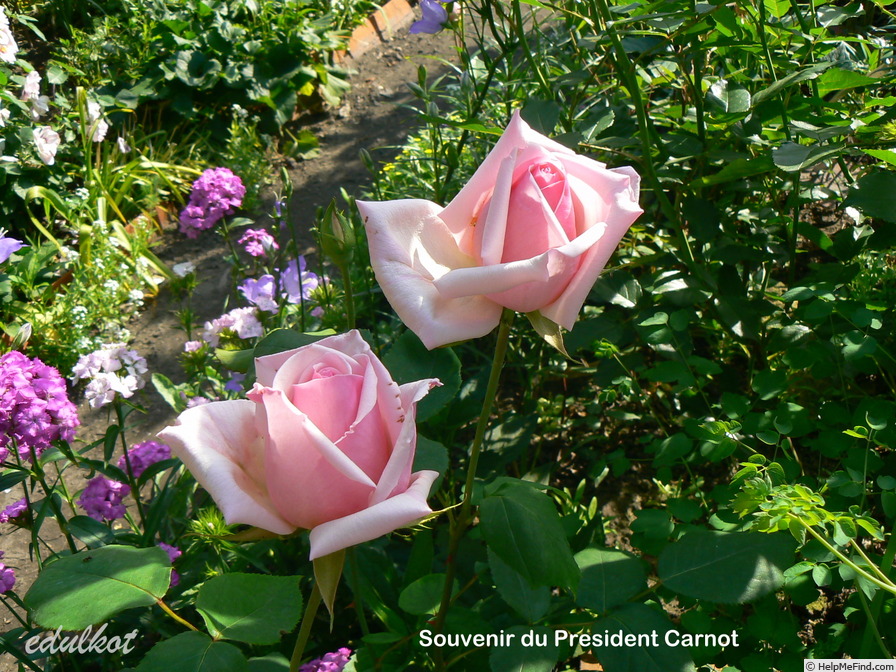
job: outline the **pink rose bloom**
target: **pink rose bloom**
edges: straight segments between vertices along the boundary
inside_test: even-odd
[[[311,560],[392,532],[432,513],[426,502],[436,471],[411,472],[416,447],[415,404],[440,382],[431,378],[398,386],[357,330],[292,350],[255,359],[257,382],[248,399],[214,402],[184,411],[175,424],[158,433],[217,502],[229,524],[246,523],[283,535],[301,528],[310,529]]]
[[[638,204],[640,178],[631,167],[608,169],[604,164],[582,156],[532,130],[516,111],[507,129],[472,178],[446,208],[422,199],[358,203],[367,231],[372,266],[385,295],[401,319],[430,348],[485,335],[498,325],[503,307],[526,313],[534,311],[570,330],[587,295],[626,231],[643,211]]]

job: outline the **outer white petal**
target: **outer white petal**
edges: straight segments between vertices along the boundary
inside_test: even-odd
[[[311,530],[310,537],[311,548],[310,559],[312,560],[351,546],[375,539],[399,528],[407,526],[432,512],[426,501],[431,486],[438,476],[438,472],[425,470],[412,474],[410,486],[407,491],[372,506],[357,513],[324,523]]]
[[[455,269],[476,266],[475,261],[460,251],[454,238],[439,217],[441,209],[437,204],[422,200],[399,200],[383,202],[358,202],[366,227],[372,265],[378,282],[393,308],[406,325],[419,336],[428,349],[485,335],[498,325],[502,308],[482,295],[447,299],[433,285],[434,280]]]
[[[248,399],[214,402],[186,410],[178,417],[176,424],[161,431],[158,436],[172,448],[172,452],[181,459],[196,479],[212,496],[229,524],[242,523],[252,525],[280,534],[288,534],[297,529],[276,513],[267,491],[264,478],[264,439],[256,432],[255,404]]]

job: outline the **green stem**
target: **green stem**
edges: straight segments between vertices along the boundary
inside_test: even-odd
[[[198,631],[196,627],[177,614],[162,600],[158,598],[157,604],[162,610],[177,622],[191,630]]]
[[[355,329],[355,310],[352,283],[348,264],[344,264],[339,267],[342,276],[345,294],[346,314],[348,330]]]
[[[790,518],[797,521],[804,526],[806,530],[828,550],[849,567],[857,574],[881,588],[896,595],[896,586],[888,581],[885,583],[876,577],[861,568],[831,544],[821,535],[815,531],[812,527],[794,515],[790,514]]]
[[[876,575],[884,581],[889,583],[889,578],[887,574],[883,573],[879,567],[870,559],[856,542],[854,539],[850,539],[850,544],[868,565]]]
[[[675,229],[679,239],[679,248],[684,257],[685,262],[692,274],[697,275],[695,259],[688,239],[680,223],[679,219],[660,182],[653,164],[651,134],[652,126],[649,120],[637,80],[634,65],[625,50],[615,28],[606,0],[593,0],[597,14],[600,18],[604,28],[612,43],[616,68],[632,100],[638,123],[638,132],[642,148],[642,164],[647,180],[651,185],[660,208],[666,218]],[[664,151],[661,141],[655,144],[660,152]]]
[[[312,625],[316,614],[322,600],[322,597],[316,581],[313,585],[311,594],[303,616],[296,644],[290,661],[289,672],[298,672],[301,660],[310,635]]]
[[[119,427],[119,432],[125,460],[126,472],[128,483],[135,501],[143,533],[147,535],[146,521],[138,487],[129,456],[129,452],[125,435],[125,416],[121,401],[116,397],[114,404]]]
[[[433,630],[437,633],[442,630],[451,600],[453,582],[456,571],[456,557],[461,537],[472,521],[471,515],[473,486],[484,436],[488,426],[492,408],[497,392],[500,375],[505,359],[514,312],[505,308],[501,317],[493,360],[483,404],[477,425],[471,450],[462,502],[458,516],[453,522],[450,535],[448,555],[446,562],[446,576],[439,609],[433,623]]]
[[[866,597],[861,589],[856,591],[859,596],[863,609],[865,612],[869,623],[871,627],[866,633],[872,633],[877,643],[882,651],[889,660],[892,657],[883,640],[870,605]]]

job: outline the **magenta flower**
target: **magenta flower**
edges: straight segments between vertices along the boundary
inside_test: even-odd
[[[69,400],[65,381],[56,369],[43,363],[37,358],[31,359],[19,352],[13,351],[0,356],[0,460],[5,460],[9,453],[8,448],[11,440],[22,459],[31,459],[31,448],[38,456],[56,440],[72,441],[74,437],[76,428],[80,423],[75,406]]]
[[[136,444],[128,450],[128,455],[133,473],[134,478],[139,478],[148,467],[160,461],[170,459],[171,455],[170,447],[165,444],[151,440]],[[117,463],[118,468],[126,472],[127,463],[124,456],[121,456]]]
[[[242,205],[242,200],[245,195],[245,188],[240,178],[227,168],[215,168],[206,170],[193,184],[189,203],[180,214],[180,231],[190,238],[196,238],[200,231],[210,228],[226,215],[230,215]]]
[[[129,486],[102,476],[97,476],[89,481],[78,501],[78,505],[82,507],[88,516],[99,521],[111,521],[125,516],[126,508],[122,501],[124,497],[131,491]]]
[[[343,647],[334,652],[328,653],[321,657],[303,665],[298,672],[341,672],[347,664],[352,654],[351,650],[345,647]]]
[[[16,582],[15,574],[12,568],[7,567],[4,563],[0,562],[0,593],[5,593],[12,590]],[[0,550],[0,560],[4,556],[4,552]]]
[[[182,551],[176,547],[163,542],[160,542],[156,545],[165,550],[169,557],[170,562],[172,563],[182,555]],[[173,587],[179,585],[179,574],[174,570],[172,570],[169,587]]]
[[[16,502],[4,508],[2,512],[0,512],[0,523],[5,523],[21,515],[28,507],[26,498],[22,498]]]
[[[240,239],[238,240],[238,244],[243,245],[246,252],[254,257],[265,257],[272,250],[278,250],[279,246],[273,236],[264,229],[247,229]]]

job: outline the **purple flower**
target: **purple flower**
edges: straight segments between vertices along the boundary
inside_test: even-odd
[[[448,20],[448,12],[439,0],[420,0],[420,6],[422,13],[422,18],[414,22],[409,29],[409,33],[417,33],[434,34],[440,32]]]
[[[298,256],[298,262],[292,259],[281,273],[281,290],[286,296],[289,303],[296,304],[301,302],[300,295],[306,301],[310,299],[311,292],[320,285],[320,279],[318,275],[306,270],[307,266],[304,256]]]
[[[276,285],[274,277],[270,274],[266,274],[257,279],[248,278],[239,285],[238,289],[248,301],[262,310],[268,312],[275,313],[280,309],[275,299]]]
[[[175,563],[173,562],[182,555],[182,551],[176,547],[160,541],[157,546],[161,547],[168,555],[171,563]],[[176,571],[172,570],[171,574],[169,587],[173,587],[179,585],[179,575]]]
[[[0,562],[0,593],[5,593],[9,591],[14,587],[16,580],[15,574],[13,570],[5,565],[4,563]],[[4,556],[4,552],[0,550],[0,560]]]
[[[240,178],[227,168],[207,169],[193,184],[189,203],[180,214],[180,231],[190,238],[196,238],[200,231],[209,229],[224,216],[231,214],[241,206],[245,192],[245,188]]]
[[[246,374],[235,372],[224,386],[225,390],[236,392],[243,392],[243,382],[246,378]]]
[[[58,439],[69,441],[74,440],[75,428],[80,424],[75,406],[69,401],[65,381],[56,369],[45,364],[37,358],[31,359],[19,352],[13,351],[0,356],[0,460],[6,459],[11,440],[22,459],[30,459],[32,447],[38,456]]]
[[[0,513],[0,523],[5,523],[12,519],[16,518],[26,511],[28,507],[26,498],[23,498],[5,508]]]
[[[170,459],[171,457],[171,451],[169,445],[150,440],[136,444],[128,450],[128,455],[133,473],[134,478],[139,478],[148,467],[160,461]],[[121,456],[117,463],[118,468],[127,471],[127,463],[124,456]]]
[[[111,521],[125,516],[126,508],[122,502],[123,498],[130,492],[130,487],[123,483],[109,479],[103,476],[97,476],[89,481],[78,501],[78,505],[82,507],[88,516],[99,521],[107,520]]]
[[[328,653],[320,658],[310,661],[299,668],[299,672],[341,672],[347,664],[352,654],[350,649],[343,647],[334,652]]]
[[[4,262],[14,253],[27,245],[24,243],[14,238],[8,237],[5,236],[5,231],[0,228],[0,263]]]
[[[254,257],[265,257],[270,250],[278,250],[279,246],[272,235],[263,229],[247,229],[243,235],[238,241],[238,244],[243,245],[246,252]]]

